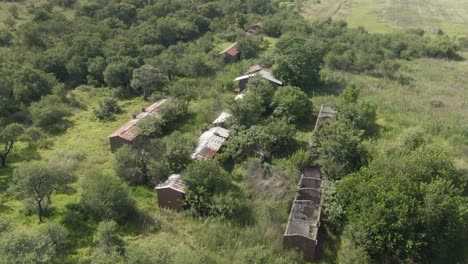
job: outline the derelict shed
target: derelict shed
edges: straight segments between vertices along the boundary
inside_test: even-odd
[[[197,147],[192,155],[192,159],[201,160],[210,160],[214,158],[214,157],[219,151],[229,137],[229,130],[225,129],[221,127],[214,127],[204,132],[200,137],[198,141]]]
[[[221,127],[225,128],[227,119],[232,116],[231,115],[231,114],[227,112],[223,112],[211,123],[215,126]]]
[[[304,259],[312,260],[315,258],[315,254],[318,242],[317,237],[320,223],[321,211],[321,206],[312,201],[296,200],[293,204],[285,233],[283,237],[283,244],[285,248],[291,249],[295,249],[303,253]]]
[[[138,125],[139,122],[149,116],[160,117],[161,108],[166,104],[170,103],[171,99],[169,98],[164,98],[157,101],[148,107],[142,110],[141,114],[135,115],[132,119],[109,136],[110,147],[112,152],[115,152],[116,150],[124,145],[129,145],[138,146],[146,142]]]
[[[253,65],[255,66],[252,66],[245,72],[243,76],[240,76],[235,79],[235,81],[239,82],[239,90],[242,91],[246,89],[250,77],[257,76],[259,76],[266,80],[275,88],[283,84],[282,83],[282,82],[274,77],[270,69],[266,68],[264,68],[258,65]]]
[[[317,129],[319,125],[330,121],[336,114],[337,113],[332,106],[328,105],[321,105],[320,111],[318,116],[317,119],[314,130],[318,130]]]
[[[236,42],[232,44],[220,53],[220,54],[224,55],[224,62],[227,63],[234,62],[240,60],[240,53],[237,48],[237,42]]]
[[[166,208],[176,210],[183,210],[183,201],[185,198],[185,192],[186,188],[185,184],[181,180],[179,174],[175,174],[170,176],[166,182],[160,184],[155,187],[155,191],[157,192],[158,199],[158,203],[160,208]]]
[[[247,34],[245,35],[257,35],[262,28],[263,28],[263,23],[261,22],[257,22],[259,23],[256,23],[252,25],[248,28],[247,29],[245,33]]]

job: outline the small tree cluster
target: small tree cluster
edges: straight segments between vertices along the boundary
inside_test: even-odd
[[[192,145],[190,141],[179,132],[175,132],[169,136],[162,139],[153,140],[144,147],[137,148],[126,146],[119,149],[116,153],[114,163],[114,169],[117,175],[126,181],[132,184],[145,184],[153,186],[166,179],[167,176],[174,173],[179,173],[191,162],[190,155],[192,151]]]
[[[105,121],[109,121],[114,119],[114,114],[118,114],[122,112],[122,110],[118,104],[117,101],[111,98],[107,98],[99,102],[99,108],[94,110],[93,112],[95,117],[100,120]]]

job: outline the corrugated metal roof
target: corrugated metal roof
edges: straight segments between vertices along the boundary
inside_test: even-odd
[[[181,180],[179,174],[174,174],[170,176],[169,177],[164,183],[162,183],[158,184],[155,188],[155,190],[169,188],[178,191],[185,194],[186,186]]]
[[[214,156],[224,144],[229,136],[229,130],[219,127],[214,127],[207,131],[206,131],[200,136],[197,147],[192,155],[192,159],[212,159]]]
[[[239,53],[237,49],[237,42],[236,42],[232,44],[231,45],[221,52],[219,53],[222,54],[229,54],[231,56],[235,56]]]
[[[222,112],[215,120],[214,122],[213,120],[213,124],[215,124],[224,123],[227,119],[228,118],[232,115],[231,114],[227,112]]]
[[[263,69],[262,69],[258,71],[253,73],[241,76],[236,78],[235,81],[239,81],[245,79],[258,75],[258,74],[265,79],[278,84],[282,86],[282,82],[274,77],[272,73],[270,71]]]
[[[128,141],[134,140],[137,136],[141,134],[141,130],[138,128],[137,123],[148,116],[160,116],[160,107],[171,100],[170,98],[164,98],[157,101],[145,109],[145,111],[139,114],[133,119],[129,121],[124,125],[111,134],[109,137],[120,137]]]

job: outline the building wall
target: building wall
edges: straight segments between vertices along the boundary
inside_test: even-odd
[[[127,144],[131,144],[132,143],[122,138],[117,136],[118,137],[110,137],[109,140],[112,153],[113,152],[117,151],[118,148],[122,147],[122,146]]]
[[[117,151],[119,148],[125,145],[131,145],[138,148],[145,144],[146,142],[145,138],[141,135],[139,136],[137,136],[133,141],[129,141],[120,137],[116,136],[117,137],[110,137],[109,140],[112,153],[113,152]]]
[[[315,250],[316,252],[317,241],[312,239],[307,238],[303,236],[297,235],[284,235],[283,240],[283,247],[286,249],[294,249],[302,253],[304,258],[307,260],[314,260],[315,258]]]
[[[169,188],[165,188],[167,189],[159,189],[155,191],[157,191],[158,199],[158,203],[160,208],[166,208],[176,210],[182,210],[183,208],[182,203],[185,195],[184,194]]]
[[[248,82],[248,78],[244,79],[243,79],[239,81],[239,90],[242,91],[246,89],[247,87]]]
[[[227,63],[235,62],[239,60],[240,60],[240,54],[239,52],[236,56],[232,56],[226,53],[224,55],[224,62]]]

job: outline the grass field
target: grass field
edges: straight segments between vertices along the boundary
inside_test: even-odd
[[[409,1],[405,0],[332,0],[322,1],[310,0],[305,3],[303,9],[305,16],[310,18],[323,17],[331,17],[335,19],[343,19],[348,22],[351,26],[361,26],[372,32],[387,32],[393,29],[422,28],[431,32],[435,32],[441,29],[449,35],[468,35],[468,2],[456,0],[413,0]]]

